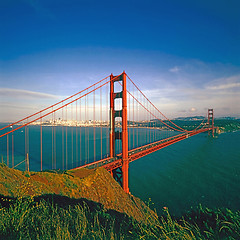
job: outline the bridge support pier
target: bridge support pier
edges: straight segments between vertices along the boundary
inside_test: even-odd
[[[126,78],[126,74],[124,71],[122,74],[115,78],[112,74],[110,77],[110,132],[110,136],[109,134],[110,142],[110,157],[115,157],[115,140],[118,139],[122,141],[122,166],[120,170],[118,169],[113,170],[113,174],[114,179],[118,181],[123,188],[123,190],[127,193],[129,193],[128,180],[128,170],[129,166],[128,151],[128,140],[127,117],[127,97]],[[122,131],[116,131],[115,126],[115,118],[117,117],[121,117],[122,121]],[[122,99],[122,109],[120,110],[115,110],[115,99],[116,99],[118,98]],[[114,92],[114,83],[121,81],[122,88],[122,92]]]

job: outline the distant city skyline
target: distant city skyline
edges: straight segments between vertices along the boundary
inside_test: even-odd
[[[129,0],[118,1],[74,0],[65,1],[41,0],[12,0],[0,2],[0,122],[15,121],[63,99],[87,87],[91,84],[112,73],[116,75],[125,70],[144,93],[166,116],[170,118],[201,115],[206,116],[208,108],[214,108],[216,117],[225,116],[240,117],[240,9],[240,4],[239,0],[205,1],[176,0],[168,1],[155,0],[143,1]]]

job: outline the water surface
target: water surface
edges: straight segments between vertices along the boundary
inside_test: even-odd
[[[199,134],[151,154],[136,161],[131,163],[129,171],[130,181],[130,190],[136,196],[146,201],[150,198],[154,204],[159,213],[164,206],[168,207],[173,214],[178,215],[200,204],[213,208],[216,207],[226,207],[235,210],[240,210],[240,131],[237,132],[220,134],[217,138],[209,138],[207,134]]]

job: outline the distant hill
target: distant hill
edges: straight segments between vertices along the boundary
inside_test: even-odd
[[[205,117],[203,116],[194,116],[192,117],[180,117],[172,119],[174,120],[189,121],[197,121],[205,119]]]
[[[224,120],[240,120],[239,118],[235,117],[225,116],[227,117],[219,117],[215,119]]]

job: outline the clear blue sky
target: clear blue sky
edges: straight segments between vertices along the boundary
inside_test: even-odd
[[[130,0],[126,1],[74,0],[0,0],[0,121],[13,120],[40,109],[82,89],[92,83],[112,73],[117,74],[125,70],[128,74],[161,110],[170,117],[193,115],[205,115],[207,108],[214,107],[216,115],[221,116],[227,115],[240,117],[240,0],[234,0],[171,0],[167,1],[159,0]]]

